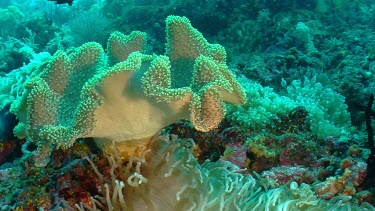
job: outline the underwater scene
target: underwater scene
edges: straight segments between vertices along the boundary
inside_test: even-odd
[[[374,142],[375,116],[375,2],[371,0],[0,0],[0,211],[147,211],[297,211],[301,210],[320,211],[375,211],[375,146]]]

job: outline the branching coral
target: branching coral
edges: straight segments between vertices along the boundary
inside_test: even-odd
[[[12,105],[12,111],[16,113],[21,121],[18,130],[25,128],[27,136],[37,142],[43,154],[47,154],[51,142],[59,148],[69,148],[78,137],[95,137],[98,144],[105,148],[112,145],[112,139],[121,145],[120,150],[123,156],[131,156],[136,148],[140,148],[139,154],[146,146],[146,142],[160,130],[164,127],[180,119],[189,119],[199,131],[208,131],[217,126],[225,114],[224,102],[240,104],[244,102],[245,95],[241,87],[225,64],[226,53],[222,46],[209,44],[204,38],[202,34],[192,27],[188,19],[184,17],[170,16],[167,20],[167,49],[166,56],[146,55],[140,52],[145,44],[145,33],[135,32],[127,36],[116,33],[112,34],[108,42],[107,55],[98,43],[87,43],[76,49],[74,53],[68,55],[61,51],[57,52],[47,66],[42,70],[40,75],[32,78],[25,84],[27,90],[23,96]]]

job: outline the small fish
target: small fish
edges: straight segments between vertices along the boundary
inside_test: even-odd
[[[223,155],[221,159],[224,160],[225,160],[231,157],[237,150],[230,146],[226,146],[225,151],[224,150]]]
[[[73,0],[47,0],[50,1],[56,1],[56,4],[65,4],[66,3],[70,6],[72,6]]]

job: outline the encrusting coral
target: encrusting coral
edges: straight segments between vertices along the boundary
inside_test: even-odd
[[[106,149],[112,148],[112,141],[116,141],[116,146],[124,157],[140,154],[145,148],[149,140],[164,127],[180,119],[189,119],[197,130],[208,131],[217,126],[225,115],[224,102],[242,104],[245,100],[245,93],[225,63],[226,55],[224,48],[220,45],[210,44],[205,40],[201,33],[192,27],[188,19],[184,17],[170,16],[166,19],[167,35],[166,56],[148,55],[141,53],[142,49],[146,42],[146,35],[141,32],[134,32],[127,36],[117,32],[112,34],[108,41],[106,54],[98,43],[86,43],[69,55],[61,51],[57,52],[46,67],[40,70],[40,74],[25,83],[26,90],[24,94],[12,104],[12,111],[18,116],[20,123],[15,130],[18,135],[25,131],[27,136],[37,143],[42,155],[47,155],[50,151],[49,147],[51,142],[58,148],[69,148],[77,138],[88,137],[94,137],[97,143]]]

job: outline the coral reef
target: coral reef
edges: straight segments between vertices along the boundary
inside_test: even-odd
[[[0,8],[0,210],[315,210],[374,210],[374,188],[373,103],[367,99],[374,93],[375,53],[374,3],[367,0],[287,0],[283,1],[265,0],[211,1],[181,0],[77,0],[70,6],[45,0],[2,0]]]

